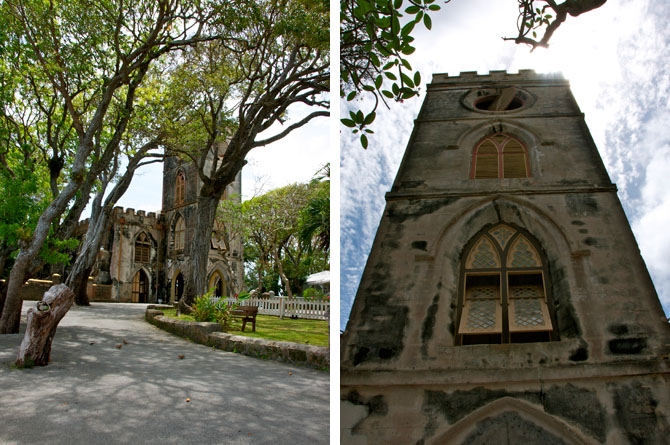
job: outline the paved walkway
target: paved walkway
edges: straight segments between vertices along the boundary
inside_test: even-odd
[[[24,370],[11,369],[9,365],[15,358],[23,334],[0,335],[0,444],[170,444],[329,444],[329,373],[252,358],[199,345],[164,332],[144,322],[145,305],[96,303],[89,308],[73,307],[60,323],[53,343],[51,362],[48,366]],[[34,302],[24,302],[24,313]]]

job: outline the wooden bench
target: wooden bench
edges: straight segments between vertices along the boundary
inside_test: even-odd
[[[236,318],[241,318],[242,322],[242,331],[244,332],[246,325],[247,321],[250,321],[252,324],[252,331],[255,332],[255,327],[256,317],[258,313],[258,307],[254,306],[239,306],[238,308],[231,311],[231,315]]]

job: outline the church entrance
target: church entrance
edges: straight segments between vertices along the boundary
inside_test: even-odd
[[[146,303],[148,298],[149,281],[146,273],[141,269],[135,274],[133,279],[132,296],[132,302]]]
[[[181,272],[175,277],[174,284],[174,300],[175,302],[179,300],[182,296],[184,291],[184,279],[182,274]]]

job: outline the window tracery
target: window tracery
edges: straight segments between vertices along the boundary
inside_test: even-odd
[[[460,319],[458,323],[457,340],[460,344],[507,343],[547,341],[556,339],[557,335],[551,315],[552,302],[546,290],[547,267],[534,243],[523,233],[505,224],[500,224],[484,232],[471,246],[462,269],[462,288],[460,310]]]

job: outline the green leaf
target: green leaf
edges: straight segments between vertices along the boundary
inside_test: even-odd
[[[397,76],[394,74],[390,72],[386,72],[383,74],[385,74],[387,78],[394,81],[397,80]]]
[[[405,12],[409,14],[416,14],[420,12],[421,12],[421,8],[420,8],[417,6],[412,5],[405,9]]]
[[[383,90],[382,93],[382,94],[388,98],[393,99],[395,96],[391,92],[387,90]]]
[[[379,57],[374,52],[370,52],[369,55],[370,60],[372,64],[376,67],[379,67],[381,64]]]
[[[417,87],[418,86],[421,84],[421,75],[419,71],[416,71],[414,75],[414,83]]]
[[[381,74],[376,77],[374,82],[375,86],[377,89],[381,88],[381,87],[383,83],[383,78]]]
[[[412,31],[414,29],[415,23],[414,21],[410,21],[402,28],[401,32],[401,36],[408,36]]]
[[[350,93],[349,94],[346,99],[348,101],[350,101],[354,99],[356,95],[356,90],[355,90]]]
[[[408,45],[406,45],[401,48],[401,50],[402,54],[406,55],[410,55],[414,53],[416,49],[412,46]]]
[[[365,134],[361,134],[360,138],[361,144],[364,149],[367,149],[368,145],[368,139],[366,135]]]
[[[421,21],[424,15],[424,13],[422,10],[417,13],[415,18],[414,21],[418,23],[419,22]]]
[[[424,19],[423,19],[426,29],[431,30],[432,26],[432,20],[431,20],[429,15],[425,14],[427,15],[424,15]]]
[[[414,84],[412,80],[407,74],[403,73],[402,72],[401,77],[402,81],[405,86],[409,88],[414,88]]]
[[[373,111],[366,116],[363,124],[367,126],[373,123],[376,117],[376,113]]]
[[[430,5],[429,8],[430,11],[438,11],[442,8],[438,5]]]

